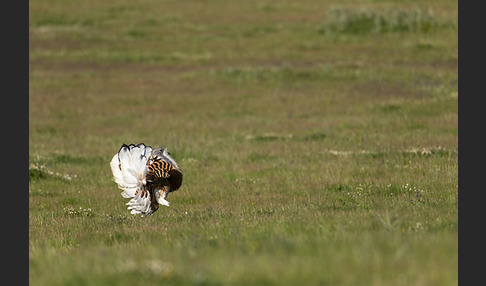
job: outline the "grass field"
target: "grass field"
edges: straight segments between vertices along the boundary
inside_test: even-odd
[[[240,1],[92,1],[43,0],[29,2],[29,280],[31,285],[441,285],[458,285],[458,74],[457,1]],[[161,207],[152,217],[131,216],[112,177],[109,162],[122,143],[141,143],[168,148],[185,173],[182,188],[168,197],[171,207]]]

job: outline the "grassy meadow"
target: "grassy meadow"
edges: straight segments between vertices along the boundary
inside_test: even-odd
[[[200,1],[96,1],[40,0],[29,2],[29,281],[31,285],[441,285],[457,285],[458,275],[458,1],[229,1],[216,0]],[[161,207],[152,217],[131,216],[112,177],[109,162],[122,143],[141,143],[168,148],[185,173],[182,188],[168,197],[171,207]]]

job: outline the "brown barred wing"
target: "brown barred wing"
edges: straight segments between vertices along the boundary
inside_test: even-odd
[[[154,182],[161,179],[168,178],[170,175],[169,171],[170,172],[173,168],[171,164],[165,161],[159,159],[155,159],[152,163],[148,165],[148,172],[146,176],[147,182]]]
[[[182,172],[178,169],[173,167],[169,162],[160,159],[156,159],[151,163],[149,159],[149,162],[148,168],[149,170],[146,177],[147,179],[147,184],[151,186],[154,189],[162,189],[166,186],[170,187],[163,192],[168,192],[167,193],[175,191],[181,186],[183,177]]]

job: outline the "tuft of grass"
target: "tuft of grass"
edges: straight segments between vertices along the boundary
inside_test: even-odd
[[[31,163],[29,166],[29,181],[34,180],[45,179],[52,178],[61,180],[70,181],[77,178],[77,175],[64,174],[57,172],[52,171],[46,168],[46,166],[41,164],[35,163]]]
[[[346,34],[364,34],[373,33],[377,34],[403,32],[413,32],[428,33],[435,29],[446,28],[453,28],[457,25],[454,22],[442,23],[436,19],[434,11],[430,9],[425,10],[419,7],[407,10],[401,9],[388,9],[384,11],[379,11],[366,7],[362,7],[353,9],[338,7],[332,7],[328,12],[326,20],[319,29],[320,33],[335,34],[343,33]]]

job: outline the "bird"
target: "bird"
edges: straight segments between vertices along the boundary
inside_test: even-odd
[[[182,183],[183,176],[182,171],[179,165],[171,156],[167,149],[158,147],[154,148],[143,143],[136,144],[122,144],[119,150],[113,157],[110,163],[111,170],[113,174],[113,180],[117,184],[119,189],[123,190],[121,193],[122,197],[132,199],[126,205],[131,214],[141,214],[141,216],[150,216],[159,209],[159,205],[170,206],[170,203],[166,199],[169,193],[173,192],[179,189]]]

